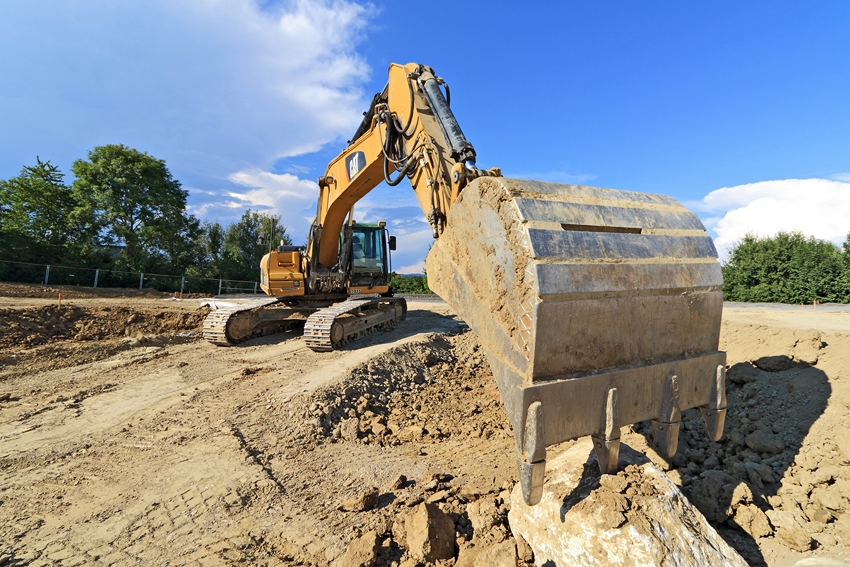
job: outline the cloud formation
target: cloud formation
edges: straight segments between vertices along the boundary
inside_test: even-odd
[[[840,244],[850,231],[850,183],[841,181],[815,178],[766,181],[723,188],[713,191],[693,207],[712,215],[703,219],[708,230],[716,235],[715,241],[721,260],[726,259],[729,251],[747,232],[763,236],[772,236],[779,232],[799,231],[806,235]]]
[[[348,0],[295,0],[265,8],[256,0],[155,0],[122,2],[33,0],[0,4],[0,71],[5,86],[0,97],[0,119],[6,134],[0,142],[0,152],[18,168],[40,154],[68,163],[96,145],[121,142],[167,159],[172,172],[190,188],[213,189],[211,180],[224,180],[235,171],[270,168],[278,158],[315,151],[325,144],[344,137],[356,128],[365,99],[361,87],[368,78],[369,68],[355,50],[374,9]]]

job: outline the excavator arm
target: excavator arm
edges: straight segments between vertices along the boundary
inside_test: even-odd
[[[342,288],[348,253],[349,239],[345,237],[341,247],[338,238],[356,203],[381,182],[397,185],[407,178],[431,227],[434,238],[438,238],[445,229],[448,212],[453,201],[471,180],[481,176],[499,176],[499,170],[481,171],[475,165],[475,149],[465,137],[449,106],[449,96],[443,94],[444,82],[428,67],[412,63],[407,65],[392,64],[389,69],[389,80],[383,92],[375,95],[363,121],[346,149],[329,164],[324,176],[318,179],[319,189],[316,218],[312,228],[307,257],[310,275],[308,289],[329,291]]]
[[[279,271],[274,288],[264,272],[263,289],[270,293],[332,298],[347,292],[355,204],[383,180],[394,186],[407,177],[436,240],[426,259],[429,284],[477,334],[496,380],[515,435],[519,476],[526,502],[533,505],[541,498],[548,445],[591,434],[598,463],[605,474],[617,470],[621,426],[652,419],[654,441],[660,453],[671,458],[676,452],[682,410],[701,408],[709,438],[716,441],[723,433],[725,414],[725,353],[718,350],[722,305],[722,276],[714,245],[697,216],[669,196],[505,178],[497,170],[481,171],[475,165],[476,154],[451,112],[448,88],[428,66],[392,64],[385,90],[375,96],[354,138],[320,178],[317,212],[303,261],[299,251],[282,247],[263,261]],[[308,316],[304,338],[313,350],[327,350],[380,326],[390,327],[403,317],[406,307],[401,298],[346,301]],[[255,328],[247,315],[245,328]]]

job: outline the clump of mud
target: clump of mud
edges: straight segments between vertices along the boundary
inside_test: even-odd
[[[208,310],[204,309],[183,312],[150,310],[144,310],[135,308],[113,307],[84,308],[76,306],[44,306],[30,309],[0,309],[0,348],[31,347],[44,344],[58,339],[78,341],[95,341],[144,334],[158,334],[180,332],[200,332]]]
[[[358,442],[388,446],[409,442],[434,443],[457,436],[491,439],[495,436],[506,438],[511,434],[511,428],[488,364],[474,335],[469,331],[454,335],[430,334],[426,341],[403,345],[356,367],[340,381],[329,387],[316,391],[305,403],[305,423],[312,428],[313,438],[325,442]]]

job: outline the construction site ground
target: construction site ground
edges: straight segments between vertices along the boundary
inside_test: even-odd
[[[435,504],[455,522],[456,550],[513,541],[506,514],[516,475],[513,436],[494,381],[474,335],[442,302],[410,300],[408,318],[393,331],[374,334],[331,353],[310,352],[296,333],[272,335],[227,348],[212,346],[199,337],[206,310],[197,299],[176,299],[165,294],[66,289],[0,284],[0,565],[341,565],[350,544],[373,531],[377,536],[376,566],[414,565],[401,520],[423,501]],[[751,565],[790,566],[809,556],[850,562],[850,312],[845,308],[726,305],[720,347],[728,352],[728,415],[724,437],[718,444],[706,442],[698,410],[684,411],[678,456],[663,466],[724,537]],[[648,452],[646,423],[623,429],[623,443]],[[518,564],[533,562],[520,544]],[[480,521],[486,507],[493,521]]]

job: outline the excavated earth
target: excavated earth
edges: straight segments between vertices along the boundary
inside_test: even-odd
[[[391,332],[375,334],[333,353],[313,353],[296,334],[281,334],[253,340],[232,348],[215,347],[198,338],[203,316],[198,300],[175,300],[163,294],[64,292],[60,310],[56,288],[0,286],[0,565],[398,565],[533,565],[529,547],[513,537],[507,518],[515,477],[514,441],[495,383],[475,337],[442,302],[410,301],[409,318]],[[729,412],[724,436],[719,443],[707,443],[698,411],[684,411],[678,454],[668,463],[653,453],[648,423],[623,428],[623,442],[650,455],[750,565],[790,566],[812,556],[850,563],[850,312],[760,309],[726,306],[720,347],[727,350]],[[606,495],[598,490],[585,497],[584,507]],[[569,445],[549,449],[554,456]]]

